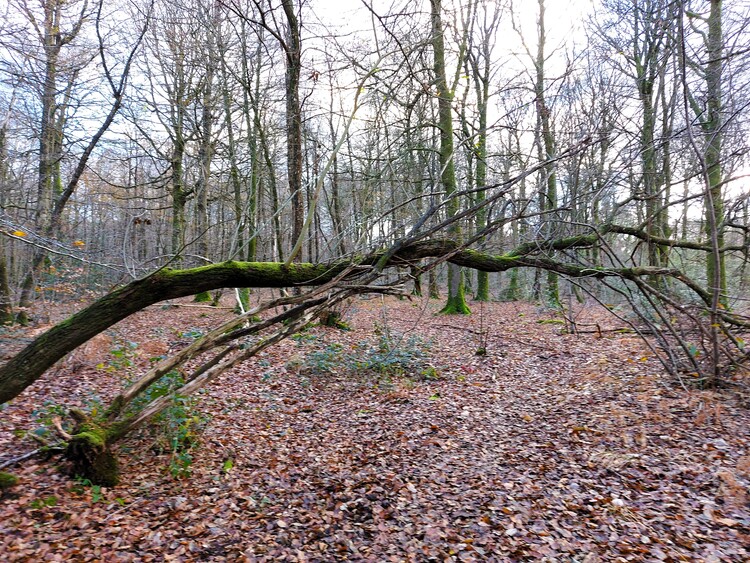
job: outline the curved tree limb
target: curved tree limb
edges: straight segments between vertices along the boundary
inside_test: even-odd
[[[247,262],[227,262],[183,270],[162,269],[147,277],[130,283],[110,293],[41,335],[0,368],[0,404],[17,396],[33,383],[58,360],[94,336],[132,314],[158,302],[216,289],[230,287],[274,288],[325,285],[335,280],[354,283],[366,273],[371,273],[388,251],[379,251],[360,258],[350,258],[321,264],[299,263],[292,264]],[[546,249],[566,249],[591,245],[599,235],[595,234],[524,245],[503,255],[494,255],[464,248],[452,240],[427,240],[405,245],[388,258],[387,267],[405,267],[422,258],[442,258],[457,265],[488,272],[500,272],[517,267],[539,268],[573,277],[619,277],[632,280],[644,276],[670,276],[683,283],[705,302],[711,302],[707,292],[677,269],[648,267],[618,268],[587,267],[577,264],[560,262],[534,253]]]

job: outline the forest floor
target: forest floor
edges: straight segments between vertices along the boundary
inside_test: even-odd
[[[553,313],[522,303],[471,304],[474,313],[468,317],[436,316],[440,303],[377,298],[354,300],[344,313],[352,331],[314,327],[223,376],[191,405],[177,405],[166,422],[125,440],[118,449],[123,468],[123,483],[108,490],[76,481],[61,472],[59,459],[30,459],[10,468],[21,482],[0,499],[0,558],[4,561],[661,561],[750,561],[750,404],[736,393],[684,389],[670,380],[644,343],[601,310],[587,308],[578,317],[585,334],[564,334]],[[154,306],[122,322],[64,360],[0,413],[0,463],[36,447],[22,432],[42,426],[63,405],[91,405],[111,397],[127,377],[143,371],[151,359],[177,349],[233,313],[225,309]],[[179,454],[168,453],[169,423],[197,442]],[[25,331],[0,340],[0,357],[34,334]]]

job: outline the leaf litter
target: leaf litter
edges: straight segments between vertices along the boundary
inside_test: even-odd
[[[644,344],[631,334],[608,331],[566,335],[548,312],[523,303],[473,303],[473,316],[438,316],[439,302],[356,299],[344,314],[351,332],[316,326],[228,373],[198,397],[198,410],[208,420],[191,455],[190,476],[177,479],[167,470],[170,455],[153,449],[153,435],[146,431],[125,440],[117,449],[123,466],[122,484],[109,490],[79,484],[60,472],[58,459],[31,459],[11,469],[21,482],[0,499],[0,555],[7,561],[686,561],[747,561],[750,557],[750,429],[747,405],[733,393],[679,389],[670,381]],[[34,412],[46,405],[86,406],[112,397],[127,378],[146,368],[151,358],[174,351],[231,314],[224,310],[154,306],[124,321],[56,366],[0,414],[0,463],[35,447],[17,435],[34,425]],[[380,370],[360,359],[383,342],[409,352],[419,346],[418,361],[390,364],[378,355]],[[582,311],[596,326],[616,328],[601,310]]]

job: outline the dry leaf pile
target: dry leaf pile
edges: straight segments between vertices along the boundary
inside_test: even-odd
[[[683,390],[671,384],[646,347],[631,334],[592,331],[577,335],[564,334],[548,313],[525,304],[473,304],[470,317],[436,316],[437,303],[377,299],[355,301],[344,317],[354,328],[351,332],[315,327],[303,338],[286,341],[230,373],[200,396],[199,409],[209,419],[192,454],[191,477],[175,480],[166,469],[170,456],[152,449],[149,431],[122,442],[123,484],[110,490],[82,486],[58,471],[55,460],[33,459],[11,469],[22,481],[0,500],[0,554],[7,561],[742,561],[750,560],[750,411],[730,394]],[[231,313],[204,309],[153,307],[129,319],[66,360],[0,414],[0,462],[34,447],[13,433],[33,426],[32,413],[46,401],[71,405],[112,396],[126,375],[143,368],[150,359],[185,345],[185,333],[210,327]],[[380,373],[328,359],[364,355],[362,342],[375,342],[385,334],[409,347],[412,336],[429,345],[429,366],[402,373]],[[615,322],[592,310],[581,318],[603,327]]]

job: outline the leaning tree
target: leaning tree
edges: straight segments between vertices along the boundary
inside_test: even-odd
[[[384,250],[368,250],[360,254],[322,263],[266,262],[227,262],[183,270],[165,268],[118,288],[35,339],[27,347],[0,368],[0,402],[10,401],[38,380],[54,363],[94,336],[128,316],[158,302],[225,287],[285,288],[307,288],[293,296],[267,301],[224,323],[177,353],[159,362],[114,398],[106,408],[90,414],[74,408],[70,413],[76,425],[70,433],[59,427],[67,455],[72,461],[76,472],[100,484],[117,483],[117,461],[111,446],[171,405],[177,397],[189,396],[217,379],[222,374],[296,332],[325,310],[351,297],[365,293],[395,293],[411,275],[385,276],[387,269],[428,270],[444,262],[485,272],[500,272],[515,268],[534,268],[575,279],[597,279],[625,295],[637,295],[650,302],[657,315],[680,314],[695,319],[694,330],[706,330],[695,308],[710,309],[713,294],[677,268],[648,266],[621,267],[582,263],[576,250],[598,245],[605,256],[612,237],[627,236],[648,240],[648,233],[608,222],[586,234],[524,243],[502,254],[495,255],[469,248],[473,243],[518,218],[507,214],[490,215],[486,229],[461,242],[441,237],[455,222],[486,208],[503,207],[515,183],[537,170],[533,168],[489,190],[493,194],[467,210],[427,227],[428,219],[453,199],[467,194],[455,192],[425,212],[408,233]],[[742,345],[731,329],[746,324],[740,316],[724,311],[714,319],[725,337],[718,355],[698,359],[675,328],[659,328],[655,321],[650,324],[663,348],[654,350],[672,373],[716,374],[718,367],[737,361]],[[681,302],[647,282],[656,276],[672,278],[694,297]],[[184,378],[166,394],[151,397],[145,393],[178,369],[183,370]],[[710,252],[710,245],[664,240],[659,243]],[[564,152],[557,160],[571,156],[584,148],[583,144]],[[733,343],[736,347],[734,354],[728,347]]]
[[[712,129],[719,123],[734,123],[745,107],[738,103],[731,114],[716,88],[726,75],[711,67],[714,82],[706,82],[699,63],[716,50],[717,12],[679,12],[671,63],[657,67],[672,70],[670,87],[682,93],[684,104],[675,119],[685,125],[681,134],[661,129],[701,157],[698,171],[687,163],[670,174],[686,183],[684,198],[672,192],[633,190],[652,171],[651,136],[614,135],[612,131],[628,121],[630,108],[611,107],[597,85],[611,82],[590,80],[602,68],[594,66],[565,93],[572,106],[593,104],[590,115],[575,120],[561,109],[557,122],[539,123],[549,104],[538,86],[545,82],[543,41],[538,45],[532,98],[519,94],[519,106],[536,103],[536,112],[516,108],[507,116],[502,142],[491,141],[498,130],[480,125],[480,135],[489,145],[478,147],[475,156],[486,161],[489,181],[460,183],[467,173],[455,155],[457,143],[471,143],[470,136],[453,127],[455,79],[448,81],[442,2],[430,0],[428,35],[392,32],[371,57],[348,58],[345,63],[356,71],[351,112],[341,112],[339,133],[333,133],[327,153],[315,161],[305,209],[291,200],[299,187],[290,192],[292,241],[284,259],[265,261],[226,261],[188,269],[163,267],[118,287],[41,335],[0,368],[0,403],[11,402],[65,355],[119,321],[155,303],[221,288],[291,288],[295,294],[264,302],[232,318],[143,373],[102,410],[71,410],[72,429],[59,428],[63,448],[79,473],[102,485],[118,481],[114,444],[182,398],[212,383],[227,371],[295,333],[321,313],[361,293],[400,293],[404,285],[447,264],[451,273],[453,298],[461,295],[461,267],[494,274],[527,268],[598,297],[603,293],[629,305],[629,314],[621,318],[643,337],[669,373],[700,386],[732,383],[731,374],[744,369],[747,358],[742,332],[750,327],[741,309],[730,310],[720,270],[725,267],[745,271],[750,223],[742,198],[731,202],[716,163],[727,163],[723,140],[729,128]],[[308,235],[322,230],[315,222],[331,170],[336,170],[337,190],[344,188],[338,163],[346,158],[353,216],[345,222],[358,231],[361,241],[349,241],[341,253],[317,262],[296,261]],[[299,77],[298,44],[295,2],[283,2],[282,9],[264,10],[265,2],[253,2],[256,11],[235,13],[242,25],[255,25],[285,44],[286,69],[293,84]],[[242,113],[250,120],[245,135],[258,135],[253,167],[260,153],[272,178],[274,165],[260,105]],[[415,167],[405,174],[408,197],[398,199],[379,186],[385,168],[406,164]],[[681,237],[672,229],[654,228],[654,221],[677,218],[684,204],[703,203],[699,228],[686,217]],[[546,178],[545,195],[558,202],[552,206],[526,194],[527,179]],[[203,126],[203,182],[213,181],[208,127]],[[545,129],[573,123],[584,135],[558,135],[545,144]],[[360,102],[380,109],[365,125],[355,119]],[[242,70],[242,90],[249,97],[258,95],[257,82],[245,80],[258,75]],[[296,132],[295,112],[283,114],[281,132]],[[489,91],[475,87],[464,103],[486,102]],[[204,102],[218,110],[227,100],[217,94]],[[659,249],[659,260],[640,261],[651,249]],[[362,162],[362,178],[353,178],[356,158]],[[232,74],[218,63],[216,80]],[[284,209],[280,204],[270,211],[274,221]],[[365,155],[355,155],[358,135]],[[296,183],[296,163],[287,180]],[[558,230],[545,228],[551,222],[563,223]],[[493,154],[489,146],[502,147],[502,154]],[[227,85],[220,85],[213,93],[225,93]],[[198,110],[192,118],[211,117]],[[339,217],[331,231],[342,230]],[[353,186],[371,188],[365,195]],[[391,109],[379,101],[394,100]]]

